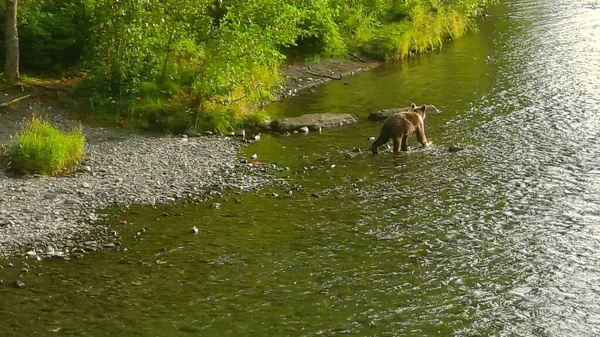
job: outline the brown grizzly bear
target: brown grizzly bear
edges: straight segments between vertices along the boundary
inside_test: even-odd
[[[373,154],[377,154],[380,146],[385,144],[391,139],[393,139],[394,147],[394,153],[399,153],[399,149],[406,152],[408,149],[407,142],[408,136],[415,131],[418,141],[425,147],[428,145],[425,133],[424,124],[424,120],[426,116],[426,105],[418,107],[413,103],[412,103],[409,111],[402,112],[393,114],[386,119],[383,124],[378,138],[373,142],[371,150]]]

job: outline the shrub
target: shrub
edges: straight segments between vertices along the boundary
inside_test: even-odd
[[[9,169],[14,172],[19,173],[38,173],[44,175],[55,175],[72,170],[78,164],[84,153],[84,138],[81,128],[77,128],[69,133],[64,134],[45,120],[34,115],[30,120],[26,121],[21,131],[15,136],[11,137],[11,145],[8,151]]]

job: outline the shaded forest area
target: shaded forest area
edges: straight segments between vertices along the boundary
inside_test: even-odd
[[[166,132],[180,132],[193,125],[200,130],[210,130],[222,133],[268,118],[254,108],[258,103],[270,98],[274,89],[281,85],[280,67],[287,62],[314,60],[352,55],[357,58],[396,60],[441,47],[444,40],[456,38],[475,27],[474,21],[484,8],[495,0],[21,0],[18,4],[18,26],[21,73],[31,77],[76,78],[70,94],[80,111],[101,117],[113,124],[126,124],[142,129]],[[7,54],[5,39],[0,46],[1,55]],[[1,7],[6,12],[8,1]]]

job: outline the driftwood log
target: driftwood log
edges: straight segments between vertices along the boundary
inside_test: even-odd
[[[0,103],[0,109],[4,110],[6,108],[13,104],[14,104],[31,96],[31,94],[27,94],[16,98],[10,101],[6,102]]]

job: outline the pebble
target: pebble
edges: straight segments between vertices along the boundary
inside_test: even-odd
[[[26,257],[33,258],[35,258],[37,255],[38,254],[34,251],[29,251],[25,253]]]

